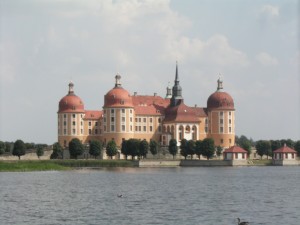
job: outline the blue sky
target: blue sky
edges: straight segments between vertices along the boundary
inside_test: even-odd
[[[236,134],[259,139],[275,139],[290,138],[294,140],[300,140],[300,121],[299,64],[300,60],[299,39],[299,25],[300,3],[296,0],[274,1],[256,0],[196,0],[146,1],[130,0],[126,1],[92,0],[87,1],[53,0],[26,0],[0,0],[0,140],[13,141],[20,138],[26,141],[53,144],[57,138],[57,117],[58,102],[67,92],[68,81],[72,80],[75,84],[75,92],[84,101],[85,109],[100,110],[103,105],[103,96],[114,86],[114,77],[117,72],[121,73],[123,86],[132,94],[135,90],[140,94],[157,94],[164,96],[168,82],[174,83],[175,65],[178,59],[179,75],[185,101],[189,105],[206,106],[207,97],[216,90],[216,83],[220,72],[224,82],[224,88],[235,99],[236,113]]]

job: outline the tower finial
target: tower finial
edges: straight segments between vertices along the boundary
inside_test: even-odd
[[[69,85],[69,90],[68,94],[74,94],[74,83],[71,81],[70,80],[68,87]]]
[[[178,61],[176,61],[176,68],[175,79],[175,83],[178,84],[179,83],[178,70]]]
[[[121,82],[120,81],[121,77],[119,73],[117,73],[115,77],[115,87],[121,87]]]
[[[221,74],[219,72],[219,78],[217,82],[218,84],[217,91],[221,91],[219,90],[223,89],[223,82],[221,78]]]

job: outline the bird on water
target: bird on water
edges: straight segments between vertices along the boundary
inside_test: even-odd
[[[124,196],[121,194],[119,194],[118,197],[121,198]]]
[[[238,222],[238,225],[249,225],[249,222],[240,222],[240,218],[237,218]]]

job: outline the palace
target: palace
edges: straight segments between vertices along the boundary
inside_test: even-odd
[[[121,84],[121,77],[118,73],[115,77],[115,85],[104,97],[104,102],[103,109],[97,111],[85,109],[83,101],[74,92],[74,84],[70,81],[68,94],[59,101],[58,118],[58,141],[62,146],[66,147],[72,138],[77,138],[86,144],[91,140],[98,140],[106,143],[110,140],[115,140],[117,146],[121,146],[122,140],[126,140],[131,138],[151,140],[155,140],[163,146],[167,146],[170,139],[175,138],[180,146],[180,140],[184,138],[188,140],[201,140],[208,137],[214,139],[216,146],[227,148],[234,145],[235,141],[235,111],[233,98],[227,93],[223,91],[223,81],[219,78],[217,82],[217,90],[209,96],[206,107],[189,106],[185,105],[180,84],[177,63],[176,65],[175,80],[172,88],[168,86],[165,98],[159,96],[155,93],[153,96],[139,95],[135,92],[132,96]]]

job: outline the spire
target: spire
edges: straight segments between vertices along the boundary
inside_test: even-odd
[[[166,97],[164,98],[169,99],[171,99],[172,95],[172,89],[170,85],[170,82],[168,82],[167,90]]]
[[[183,100],[182,95],[182,89],[179,83],[178,66],[178,64],[176,60],[176,65],[175,78],[174,85],[172,89],[172,95],[171,102],[171,106],[175,106],[179,105],[182,101]]]
[[[222,82],[221,78],[220,76],[217,82],[218,83],[217,90],[217,91],[221,91],[219,90],[223,89],[223,80]]]
[[[122,87],[121,82],[120,81],[121,77],[119,73],[117,73],[117,75],[115,77],[115,87]]]
[[[72,81],[71,80],[69,84],[68,87],[69,85],[69,90],[68,94],[70,95],[74,94],[74,85]]]

